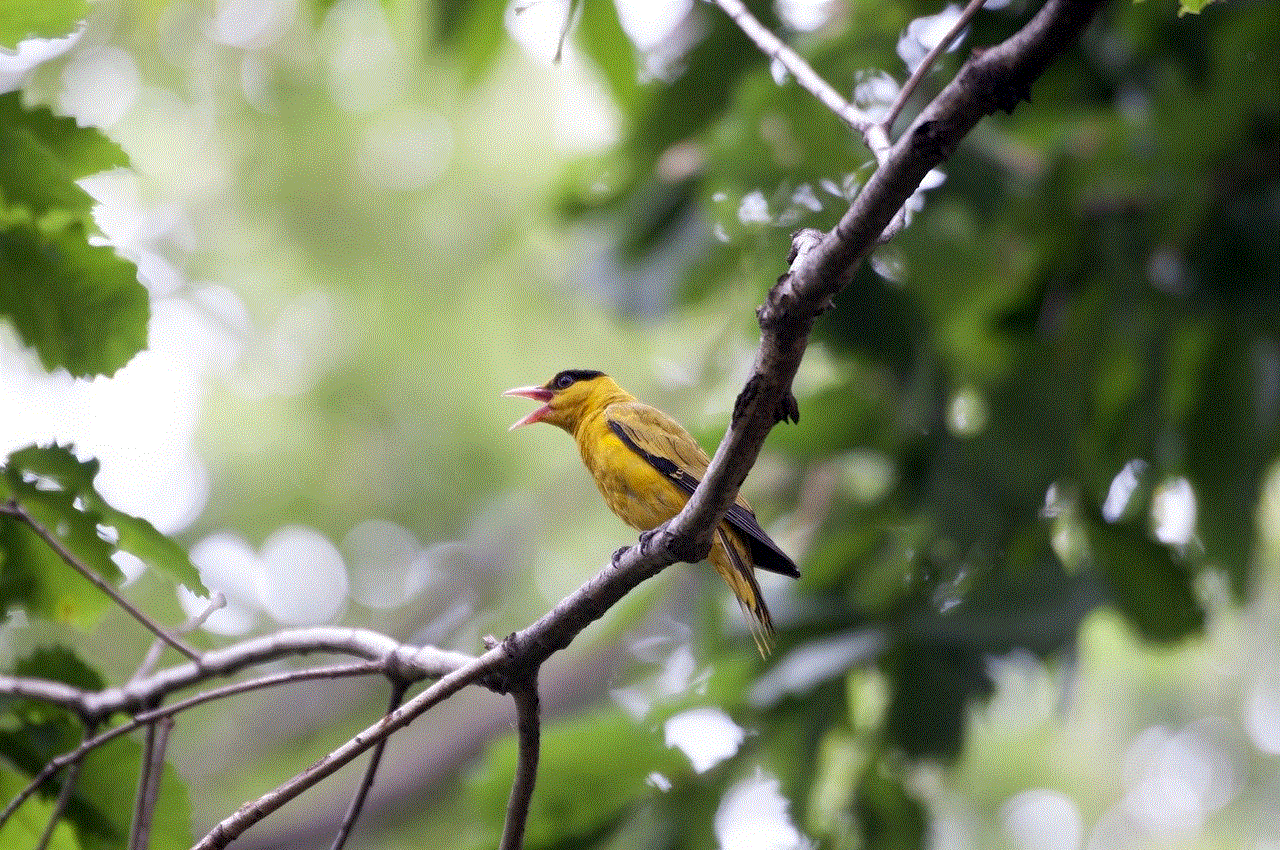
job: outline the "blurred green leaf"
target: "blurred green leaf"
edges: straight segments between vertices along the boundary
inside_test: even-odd
[[[92,751],[85,759],[68,814],[75,826],[85,850],[127,850],[142,753],[142,747],[134,739],[119,737]],[[150,847],[156,850],[183,850],[192,844],[191,813],[186,787],[172,766],[165,762],[152,823]]]
[[[73,826],[81,846],[87,850],[125,850],[128,844],[142,748],[136,741],[120,736],[86,754],[64,816],[66,822]],[[28,779],[54,757],[74,749],[82,742],[82,732],[69,716],[58,720],[39,723],[21,723],[15,728],[0,729],[0,755],[27,774]],[[166,763],[160,783],[160,792],[153,818],[151,847],[179,850],[190,846],[192,838],[186,789],[174,770]],[[55,775],[40,788],[39,796],[46,800],[56,798],[61,789],[61,779]]]
[[[77,655],[73,649],[65,646],[39,647],[16,662],[13,671],[15,675],[35,677],[60,682],[87,691],[96,691],[106,688],[106,683],[100,673]]]
[[[865,846],[879,850],[922,850],[927,833],[927,819],[924,805],[908,793],[900,778],[894,776],[882,760],[871,760],[859,780],[855,800],[855,813],[862,827]]]
[[[615,103],[625,111],[632,109],[642,89],[639,83],[636,49],[620,25],[615,4],[598,0],[583,0],[582,16],[577,28],[577,38],[583,49],[603,74]]]
[[[80,23],[88,17],[90,4],[88,0],[6,0],[0,7],[0,49],[13,50],[21,40],[33,37],[52,38],[66,35],[74,31]]]
[[[1088,524],[1089,545],[1093,548],[1095,565],[1109,588],[1111,601],[1146,639],[1162,644],[1179,640],[1204,629],[1205,613],[1196,596],[1193,584],[1194,576],[1186,565],[1175,560],[1169,547],[1156,542],[1140,529],[1129,523],[1107,523],[1098,518]]]
[[[505,27],[505,16],[508,0],[440,0],[432,5],[429,14],[435,14],[429,31],[436,43],[450,50],[457,56],[466,80],[474,84],[490,71],[510,40]]]
[[[671,779],[690,772],[686,756],[665,746],[656,733],[646,729],[614,708],[572,719],[561,720],[543,730],[538,779],[529,814],[526,846],[532,848],[563,847],[566,840],[595,836],[616,823],[625,809],[655,793],[645,778],[655,771]],[[470,794],[474,811],[504,811],[515,769],[518,748],[513,736],[492,745],[473,779]],[[475,846],[493,846],[497,836],[487,836]]]
[[[1187,13],[1198,14],[1215,0],[1180,0],[1179,16]]]
[[[0,314],[8,317],[24,343],[34,349],[47,369],[64,368],[74,376],[112,375],[146,346],[150,305],[146,289],[138,282],[136,266],[116,255],[110,247],[89,245],[80,224],[73,224],[51,234],[27,225],[16,225],[0,231]]]
[[[93,199],[74,182],[95,173],[130,164],[123,150],[95,128],[79,126],[73,118],[55,116],[45,107],[25,108],[18,91],[0,95],[0,198],[4,205],[0,223],[9,222],[20,208],[27,211],[33,224],[57,231],[76,220],[86,227],[92,226],[90,211]]]

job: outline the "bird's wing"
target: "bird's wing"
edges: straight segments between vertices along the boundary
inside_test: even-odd
[[[692,436],[679,423],[659,410],[639,402],[614,403],[606,409],[605,418],[610,429],[621,441],[690,496],[696,489],[709,463],[706,453]],[[755,567],[795,578],[801,576],[794,563],[763,530],[747,503],[740,496],[726,513],[726,520],[748,543]]]

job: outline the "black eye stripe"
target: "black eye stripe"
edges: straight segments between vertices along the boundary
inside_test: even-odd
[[[603,375],[604,373],[596,370],[576,369],[570,369],[558,373],[551,381],[549,385],[553,388],[558,390],[562,390],[567,388],[577,381],[582,380],[589,380]]]

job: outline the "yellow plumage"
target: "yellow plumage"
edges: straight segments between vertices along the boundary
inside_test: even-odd
[[[605,374],[591,370],[565,370],[542,386],[517,388],[505,393],[541,401],[544,405],[514,424],[512,428],[541,421],[556,425],[572,435],[609,508],[627,524],[641,531],[651,530],[675,516],[683,507],[710,464],[707,454],[685,428],[668,415],[635,399]],[[774,626],[752,568],[756,567],[798,578],[798,569],[760,527],[748,503],[740,497],[717,528],[708,558],[748,613],[752,634],[762,655],[766,653]]]

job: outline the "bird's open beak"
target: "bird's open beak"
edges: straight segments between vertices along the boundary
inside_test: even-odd
[[[545,388],[536,386],[514,388],[506,391],[501,395],[528,398],[544,404],[510,426],[509,430],[514,430],[519,427],[537,422],[551,412],[551,407],[547,403],[553,398],[553,393]]]

